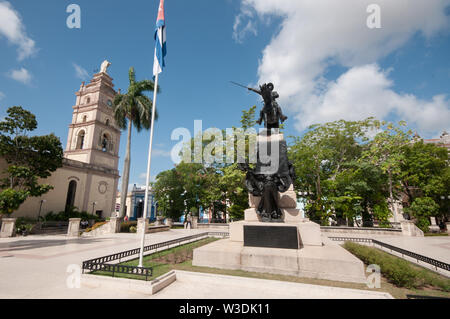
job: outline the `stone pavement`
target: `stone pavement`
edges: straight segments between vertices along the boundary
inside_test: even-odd
[[[118,298],[122,299],[133,298],[143,298],[146,296],[120,291],[112,291],[83,287],[79,289],[68,289],[66,282],[70,274],[66,272],[69,265],[81,265],[82,261],[139,247],[139,240],[136,234],[115,234],[94,238],[68,239],[64,236],[34,236],[5,239],[0,239],[0,298],[54,298],[58,299],[73,298],[93,299],[98,298]],[[180,280],[153,297],[160,298],[207,298],[211,293],[216,298],[253,298],[261,292],[262,287],[279,287],[279,290],[264,289],[266,298],[286,298],[290,296],[282,292],[295,292],[295,298],[332,298],[336,296],[335,288],[280,282],[270,282],[244,278],[239,278],[222,276],[218,286],[217,276],[202,276],[198,275],[181,275]],[[450,238],[446,237],[438,238],[409,238],[398,237],[394,238],[384,238],[383,241],[401,246],[407,249],[431,256],[444,261],[449,261]],[[146,245],[187,236],[206,231],[177,229],[162,233],[150,234],[146,236]],[[360,290],[360,298],[370,296]],[[355,296],[355,292],[348,292],[348,297]]]
[[[66,272],[69,265],[81,265],[83,261],[139,247],[140,241],[136,234],[115,234],[94,238],[68,239],[64,236],[32,236],[7,239],[0,239],[0,298],[54,298],[58,299],[73,298],[140,298],[140,296],[118,291],[102,291],[88,288],[72,289],[67,288],[66,282],[70,274]],[[172,230],[167,232],[146,235],[146,245],[170,240],[191,235],[203,231],[193,230]]]
[[[169,286],[154,296],[155,299],[253,299],[261,300],[268,299],[392,299],[391,294],[367,290],[361,290],[333,287],[270,280],[228,276],[212,274],[177,271],[177,280]]]

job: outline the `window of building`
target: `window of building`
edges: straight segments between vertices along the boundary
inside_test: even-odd
[[[77,186],[77,182],[75,181],[71,181],[69,184],[66,201],[66,205],[65,210],[67,211],[75,206],[75,199]]]
[[[80,131],[78,135],[77,141],[77,145],[76,149],[78,150],[82,150],[84,148],[85,138],[85,131],[83,130],[84,131]]]
[[[108,133],[104,133],[101,135],[100,142],[100,146],[102,151],[105,152],[113,152],[114,150],[114,144],[111,135]]]
[[[86,123],[87,121],[87,116],[84,116],[83,119],[83,123]]]
[[[108,135],[109,134],[103,134],[102,138],[102,142],[101,147],[102,145],[102,151],[105,152],[109,151],[110,145],[110,139]]]

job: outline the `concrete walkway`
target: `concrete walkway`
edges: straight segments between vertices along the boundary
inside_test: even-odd
[[[121,291],[112,291],[86,288],[70,289],[67,285],[67,281],[71,274],[67,272],[69,265],[81,266],[82,261],[139,247],[139,237],[135,234],[116,234],[94,238],[68,239],[64,236],[34,236],[5,239],[0,239],[0,298],[54,298],[58,299],[73,298],[93,299],[98,298],[141,298],[144,296]],[[220,286],[216,275],[184,275],[174,284],[153,297],[160,298],[206,298],[213,294],[215,298],[254,298],[258,296],[269,298],[305,298],[333,298],[337,296],[343,297],[347,295],[336,294],[335,288],[280,282],[273,282],[261,281],[252,279],[221,276]],[[450,245],[450,238],[409,238],[401,237],[389,238],[385,237],[382,241],[424,254],[440,260],[449,261]],[[146,245],[166,241],[199,233],[205,232],[205,230],[188,230],[179,229],[166,232],[146,235]],[[267,285],[279,288],[260,290]],[[362,293],[358,298],[376,295]],[[356,295],[352,292],[348,292],[349,299]]]
[[[255,299],[259,300],[272,299],[394,299],[390,294],[373,291],[342,288],[296,283],[250,278],[228,276],[212,274],[177,271],[177,281],[154,296],[157,299]]]
[[[116,234],[93,238],[86,238],[69,240],[64,236],[34,236],[5,239],[0,239],[0,298],[12,298],[16,299],[27,298],[54,298],[58,299],[73,298],[83,298],[87,299],[102,298],[143,298],[141,296],[119,291],[95,290],[86,288],[70,289],[66,283],[70,275],[67,270],[70,265],[81,265],[83,261],[139,247],[140,243],[137,234]],[[146,235],[146,245],[171,240],[205,231],[191,230],[172,230],[167,232]]]

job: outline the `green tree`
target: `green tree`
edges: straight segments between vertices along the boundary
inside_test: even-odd
[[[126,196],[128,192],[129,177],[131,161],[131,141],[132,129],[133,124],[138,132],[144,129],[150,130],[153,104],[152,100],[143,93],[147,92],[154,91],[155,87],[154,82],[149,80],[137,81],[136,80],[135,72],[132,66],[129,71],[129,83],[128,92],[125,94],[117,94],[114,100],[114,114],[116,122],[121,129],[128,129],[126,152],[122,179],[120,215],[122,218],[125,214]]]
[[[157,176],[156,181],[153,185],[153,189],[155,196],[155,198],[158,203],[158,210],[162,211],[165,217],[176,219],[180,218],[185,208],[183,196],[184,189],[182,184],[181,179],[175,169],[162,172]]]
[[[181,162],[175,169],[179,179],[181,186],[183,190],[183,198],[185,205],[185,210],[188,214],[188,210],[193,207],[197,208],[197,212],[199,212],[201,206],[208,205],[206,194],[207,189],[206,180],[207,175],[205,169],[205,168],[202,164],[192,163],[188,163]]]
[[[390,206],[396,210],[395,200],[398,196],[399,192],[398,186],[400,181],[401,171],[401,164],[405,161],[404,146],[410,142],[410,138],[411,132],[405,132],[401,129],[407,124],[403,121],[399,122],[399,126],[389,123],[381,122],[380,126],[387,125],[386,129],[380,133],[378,133],[363,154],[362,159],[368,161],[382,170],[387,176],[388,180],[389,202]],[[395,222],[397,222],[397,212],[394,213]]]
[[[426,144],[422,141],[418,141],[404,146],[404,160],[401,164],[401,182],[403,187],[403,191],[407,196],[407,201],[410,206],[415,198],[425,196],[433,198],[435,201],[440,199],[440,197],[448,195],[448,173],[449,167],[448,162],[449,158],[448,153],[446,148],[441,147],[431,144]]]
[[[410,207],[406,208],[405,211],[411,215],[416,218],[416,224],[422,231],[427,232],[429,231],[430,221],[430,217],[435,216],[439,210],[439,206],[432,198],[428,197],[419,197],[414,200]]]
[[[0,188],[2,191],[0,194],[0,213],[9,215],[19,208],[22,203],[29,197],[39,197],[53,189],[53,186],[46,184],[40,184],[38,180],[47,178],[62,165],[63,157],[63,150],[60,140],[53,134],[42,136],[28,136],[28,134],[37,128],[37,124],[36,117],[30,112],[19,106],[13,106],[7,110],[7,117],[0,124],[0,156],[6,160],[8,167],[4,172],[6,177],[0,180]]]
[[[341,205],[352,198],[350,202],[361,201],[362,197],[353,191],[344,187],[350,177],[349,170],[353,169],[351,164],[359,157],[363,149],[362,144],[369,140],[366,136],[368,130],[374,126],[376,122],[372,117],[362,121],[346,121],[342,120],[321,125],[313,125],[303,137],[295,137],[289,151],[289,157],[295,168],[297,177],[295,184],[296,189],[308,194],[306,209],[310,218],[325,225],[335,209],[341,210],[348,206]],[[349,216],[354,214],[341,211],[341,215]]]
[[[386,200],[388,196],[386,187],[387,181],[386,175],[377,167],[366,161],[359,161],[359,156],[357,159],[347,163],[342,167],[346,168],[337,176],[333,184],[333,189],[337,196],[344,194],[344,199],[346,195],[360,198],[357,200],[361,209],[360,211],[363,222],[363,226],[368,227],[373,226],[373,219],[375,219],[385,226],[389,226],[388,219],[390,211],[381,209],[387,207]],[[338,209],[335,215],[345,217],[343,212]]]

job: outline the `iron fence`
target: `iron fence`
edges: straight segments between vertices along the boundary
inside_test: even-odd
[[[150,276],[151,277],[153,273],[153,268],[130,266],[114,264],[98,264],[87,262],[83,262],[83,274],[85,270],[92,271],[101,271],[111,273],[114,278],[116,273],[134,275],[145,276],[146,282]]]
[[[327,237],[331,240],[336,241],[346,241],[357,242],[370,243],[388,249],[392,252],[394,251],[398,253],[402,254],[402,257],[407,256],[417,260],[417,264],[421,261],[430,265],[436,268],[436,270],[440,268],[447,271],[450,271],[450,264],[428,257],[388,244],[374,239],[362,238],[337,237]]]
[[[120,263],[122,259],[137,255],[140,253],[140,248],[130,250],[89,260],[82,263],[82,269],[83,273],[86,271],[102,271],[112,273],[113,278],[116,273],[138,275],[145,276],[146,280],[153,275],[153,268],[140,267],[119,265],[120,264],[110,264],[110,262],[118,261]],[[204,238],[213,237],[229,237],[229,232],[206,232],[202,233],[155,244],[149,245],[144,247],[144,252],[154,251],[158,251],[158,249],[164,248],[168,249],[171,246],[186,242],[197,241]]]

